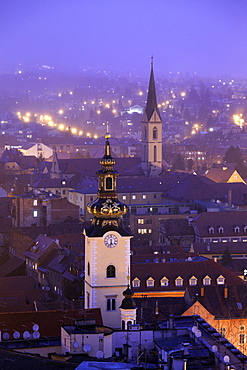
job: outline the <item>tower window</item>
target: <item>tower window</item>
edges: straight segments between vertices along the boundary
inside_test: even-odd
[[[90,276],[90,263],[88,261],[88,267],[87,265],[88,269],[88,276]]]
[[[157,148],[155,144],[154,149],[154,162],[158,161],[157,160]]]
[[[114,265],[109,265],[106,270],[106,277],[109,278],[115,278],[116,276],[116,269]]]
[[[153,139],[157,139],[157,127],[154,127],[153,130]]]
[[[144,139],[148,138],[147,137],[147,131],[145,126],[144,131]]]
[[[112,190],[113,188],[113,184],[112,177],[106,177],[106,189],[108,190]]]

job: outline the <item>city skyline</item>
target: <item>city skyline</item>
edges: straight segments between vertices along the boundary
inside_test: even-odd
[[[70,69],[86,68],[114,70],[118,72],[131,72],[147,74],[149,70],[151,54],[154,56],[155,68],[157,76],[169,73],[197,73],[204,76],[219,76],[225,74],[247,77],[245,66],[247,59],[247,52],[244,48],[247,33],[245,19],[247,5],[245,1],[239,0],[197,2],[193,1],[178,1],[174,2],[157,0],[151,2],[138,0],[134,2],[129,1],[119,2],[108,0],[108,2],[76,0],[72,2],[51,0],[39,2],[11,0],[0,5],[2,19],[0,44],[3,56],[0,65],[0,72],[8,71],[16,67],[20,64],[38,64]]]

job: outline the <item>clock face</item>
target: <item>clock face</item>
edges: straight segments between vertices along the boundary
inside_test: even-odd
[[[112,248],[116,246],[118,242],[118,240],[116,236],[111,234],[110,234],[106,236],[104,240],[105,245],[110,248]]]

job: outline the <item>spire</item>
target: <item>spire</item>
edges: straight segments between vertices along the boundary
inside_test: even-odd
[[[156,111],[160,117],[159,111],[157,106],[157,102],[155,85],[153,67],[153,55],[151,58],[151,71],[150,76],[148,93],[147,102],[145,110],[147,116],[148,122],[155,110]]]

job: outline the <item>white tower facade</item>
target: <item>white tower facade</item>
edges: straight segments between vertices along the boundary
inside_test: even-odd
[[[111,157],[109,141],[108,140],[109,136],[106,136],[106,141],[105,156],[101,159],[102,169],[97,173],[99,180],[98,198],[88,205],[88,209],[94,216],[91,225],[84,231],[85,237],[85,284],[84,288],[85,302],[85,308],[101,308],[101,311],[104,325],[114,328],[121,328],[121,318],[120,307],[122,300],[122,293],[128,283],[128,273],[130,265],[130,240],[132,236],[128,230],[122,225],[122,217],[127,211],[127,207],[122,203],[118,201],[116,191],[116,179],[118,175],[114,168],[115,160]]]

